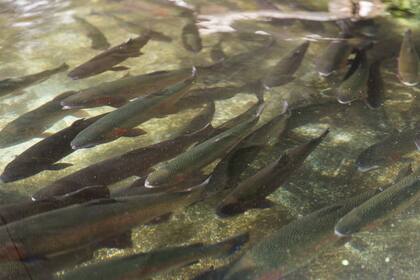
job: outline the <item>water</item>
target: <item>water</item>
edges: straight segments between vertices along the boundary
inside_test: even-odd
[[[386,166],[367,172],[357,171],[356,158],[363,150],[393,133],[415,129],[417,120],[419,86],[409,87],[402,84],[397,77],[397,58],[404,31],[411,27],[416,48],[420,52],[419,8],[415,1],[404,3],[397,1],[388,10],[392,14],[375,18],[374,37],[364,36],[376,43],[367,52],[369,60],[382,59],[381,69],[385,92],[385,100],[382,107],[373,111],[361,100],[344,105],[337,103],[333,92],[338,80],[323,79],[318,75],[315,63],[330,42],[338,36],[339,29],[333,22],[275,21],[253,19],[233,21],[225,27],[219,20],[221,15],[232,14],[240,11],[255,12],[263,10],[288,11],[327,12],[327,1],[247,1],[234,0],[214,1],[136,1],[132,0],[62,1],[0,1],[0,34],[0,74],[2,78],[23,76],[56,67],[66,62],[72,69],[98,54],[101,50],[94,50],[84,28],[72,16],[77,15],[99,28],[113,47],[138,34],[133,24],[141,28],[149,27],[172,38],[172,43],[152,40],[141,49],[143,55],[125,60],[121,65],[129,67],[128,71],[115,72],[109,71],[86,79],[70,80],[64,72],[54,75],[44,82],[24,89],[22,94],[14,93],[0,98],[0,127],[47,102],[62,92],[83,89],[123,77],[128,73],[132,76],[162,70],[175,70],[183,67],[212,65],[211,48],[220,42],[226,57],[260,48],[269,42],[269,33],[276,40],[277,44],[253,55],[239,56],[229,69],[202,70],[207,74],[198,77],[196,88],[239,86],[260,79],[283,57],[306,39],[311,43],[300,67],[294,75],[296,79],[287,84],[264,90],[265,106],[260,123],[266,122],[283,110],[285,100],[292,112],[287,129],[279,145],[264,150],[248,168],[244,177],[251,175],[277,158],[286,149],[320,135],[328,127],[331,133],[284,185],[268,197],[276,206],[266,209],[253,209],[235,217],[226,219],[217,218],[214,209],[219,199],[209,199],[179,211],[166,223],[136,227],[132,232],[133,247],[128,249],[100,249],[95,251],[94,258],[83,265],[127,255],[198,242],[213,243],[246,231],[252,231],[252,241],[256,242],[294,220],[321,208],[366,190],[385,186],[393,181],[399,171],[410,161],[414,167],[418,166],[418,154],[414,149],[401,157],[396,157]],[[331,247],[287,277],[289,279],[415,279],[420,273],[418,266],[418,202],[378,227],[360,232],[344,245]],[[155,118],[140,125],[148,134],[132,138],[124,138],[89,149],[81,149],[64,158],[61,162],[72,163],[71,167],[57,171],[46,171],[22,180],[0,185],[0,200],[2,204],[23,201],[55,180],[88,166],[120,154],[179,136],[184,126],[200,111],[200,106],[161,118]],[[216,112],[211,124],[216,127],[243,112],[257,102],[257,96],[244,89],[231,98],[216,101]],[[181,40],[181,30],[190,19],[179,14],[184,10],[182,5],[195,10],[199,20],[205,15],[215,15],[201,21],[202,50],[196,53],[186,50]],[[212,267],[229,263],[229,258],[206,258],[195,264],[158,275],[155,279],[188,279]],[[2,149],[0,166],[4,167],[18,155],[41,140],[34,138],[21,144]],[[70,126],[79,116],[67,115],[46,131],[53,133]],[[105,106],[83,110],[85,118],[114,110]],[[109,187],[114,191],[126,187],[137,178],[130,177]],[[128,27],[113,15],[132,24]],[[64,271],[71,270],[75,267],[66,267]]]

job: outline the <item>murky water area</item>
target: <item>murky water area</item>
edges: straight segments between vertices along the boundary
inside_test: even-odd
[[[0,0],[0,169],[0,279],[416,279],[420,277],[419,154],[419,101],[420,7],[417,1],[381,1],[193,0],[188,1],[142,0]]]

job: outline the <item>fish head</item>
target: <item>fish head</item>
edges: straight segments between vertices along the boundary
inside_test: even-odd
[[[384,153],[377,151],[374,147],[370,147],[361,153],[356,160],[356,165],[359,171],[364,172],[379,168],[380,167],[385,165],[389,161]]]
[[[180,179],[175,180],[173,177],[175,177],[169,169],[164,167],[161,168],[157,167],[154,171],[147,176],[145,183],[145,187],[148,188],[162,187],[167,185],[176,183],[176,181],[180,181]]]

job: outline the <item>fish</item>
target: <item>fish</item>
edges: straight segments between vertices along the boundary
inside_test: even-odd
[[[335,226],[335,233],[339,236],[347,236],[356,233],[365,228],[374,226],[390,216],[400,212],[411,205],[420,198],[420,170],[416,169],[413,174],[402,179],[371,198],[349,212],[340,219]]]
[[[416,50],[415,45],[412,39],[412,31],[409,29],[405,31],[403,40],[401,46],[398,59],[398,76],[400,80],[404,85],[409,86],[416,86],[419,81],[418,72],[419,58]]]
[[[152,172],[148,175],[145,182],[145,186],[149,188],[162,187],[166,185],[184,181],[192,172],[199,170],[206,166],[230,151],[238,143],[250,133],[252,128],[258,121],[264,105],[261,105],[257,113],[247,120],[236,126],[212,137],[209,139],[193,147],[187,151],[166,162],[162,162],[154,167]]]
[[[380,69],[381,65],[381,60],[378,60],[371,64],[369,70],[369,74],[367,84],[367,95],[366,102],[370,108],[375,109],[379,108],[383,105],[385,96],[385,91]]]
[[[110,197],[110,193],[108,188],[104,186],[89,186],[63,196],[58,198],[51,198],[35,201],[30,200],[7,204],[0,206],[0,226],[4,225],[46,212],[82,202],[97,199]]]
[[[177,247],[171,247],[149,252],[136,254],[101,262],[75,270],[65,274],[61,279],[65,280],[78,279],[82,280],[85,279],[107,279],[111,280],[115,279],[148,279],[153,276],[192,264],[203,258],[213,257],[218,258],[227,257],[240,249],[248,240],[248,234],[242,234],[224,241],[207,245],[200,243]]]
[[[257,172],[256,174],[245,180],[236,187],[221,201],[217,207],[217,214],[221,217],[227,217],[239,214],[251,208],[265,208],[269,207],[273,204],[265,198],[276,190],[276,189],[287,181],[293,173],[296,170],[302,165],[304,161],[323,140],[329,132],[328,129],[318,137],[304,144],[286,151],[276,160]]]
[[[191,52],[196,53],[200,52],[202,49],[202,41],[200,36],[199,31],[195,23],[193,22],[188,22],[184,27],[183,26],[181,38],[182,36],[182,42],[185,49]]]
[[[73,152],[74,152],[70,145],[71,142],[78,133],[105,115],[105,114],[87,119],[81,119],[74,122],[71,126],[60,131],[42,140],[29,148],[19,155],[9,163],[6,166],[3,172],[0,176],[0,182],[7,183],[24,179],[37,174],[45,170],[61,170],[73,165],[69,163],[56,163]]]
[[[162,161],[168,160],[183,152],[194,143],[206,138],[214,133],[214,127],[209,126],[192,134],[183,135],[148,146],[135,149],[126,153],[107,159],[81,169],[73,173],[63,177],[51,183],[32,195],[32,200],[40,200],[47,199],[51,197],[59,197],[91,185],[103,185],[108,186],[132,176],[136,176],[141,177],[145,176],[150,172],[150,168]]]
[[[269,88],[283,85],[289,82],[294,79],[293,75],[299,68],[302,62],[310,43],[309,41],[306,41],[300,45],[293,50],[284,57],[270,70],[268,74],[264,76],[262,80],[262,84],[267,88]]]
[[[187,79],[170,86],[168,88],[145,97],[140,97],[133,101],[123,106],[101,118],[80,132],[71,142],[71,147],[74,149],[88,148],[99,144],[117,139],[123,136],[128,137],[134,137],[144,134],[143,130],[133,128],[150,119],[157,115],[159,115],[168,110],[181,98],[186,94],[194,82],[196,75],[196,69],[193,68],[191,76]]]
[[[338,242],[340,238],[334,234],[334,227],[338,220],[354,208],[360,205],[379,192],[377,189],[367,191],[359,195],[328,206],[297,219],[264,237],[247,251],[236,261],[227,268],[220,279],[227,280],[240,279],[244,280],[259,279],[282,279],[291,273],[303,266],[323,252],[327,250]]]
[[[89,60],[73,69],[68,73],[68,77],[74,80],[82,79],[97,75],[107,71],[123,71],[129,69],[124,66],[114,66],[120,63],[131,57],[138,57],[142,54],[139,50],[147,44],[150,39],[150,35],[149,32],[145,32],[145,33],[135,38],[131,38],[125,42],[121,44],[108,49]]]
[[[222,61],[226,59],[227,57],[223,50],[221,39],[219,42],[212,47],[210,52],[210,56],[213,62],[217,63]]]
[[[63,111],[60,104],[62,100],[74,94],[74,91],[69,91],[63,93],[46,103],[37,108],[22,115],[7,124],[0,132],[0,148],[5,148],[23,143],[34,138],[42,138],[49,135],[44,132],[61,119],[68,115],[73,115],[78,116],[82,114],[76,110]]]
[[[74,95],[62,100],[61,104],[64,109],[68,109],[93,108],[103,106],[121,107],[130,101],[130,100],[140,96],[146,96],[150,94],[163,89],[177,82],[184,80],[191,76],[191,68],[183,68],[183,69],[167,71],[158,71],[140,75],[126,77],[110,82],[106,82],[96,86],[80,90]]]
[[[40,259],[55,255],[64,254],[101,242],[128,232],[134,227],[144,224],[164,214],[173,212],[201,200],[202,188],[186,192],[141,196],[123,198],[99,199],[54,210],[20,220],[0,227],[0,262],[8,261],[23,261]]]
[[[186,135],[195,133],[200,130],[204,129],[208,126],[211,126],[211,122],[213,119],[215,113],[216,107],[215,109],[215,104],[212,100],[212,102],[206,103],[203,109],[179,132],[180,135]]]
[[[369,67],[365,53],[363,51],[358,53],[358,55],[355,59],[360,61],[356,70],[345,80],[340,84],[336,90],[336,96],[339,103],[343,104],[347,104],[352,102],[362,97],[362,93],[365,88],[366,87],[369,75]]]
[[[316,63],[316,68],[320,76],[325,77],[329,77],[334,73],[341,69],[346,65],[348,57],[352,51],[353,47],[349,44],[345,38],[339,38],[341,39],[331,41],[325,50],[320,56]]]
[[[259,153],[268,147],[271,147],[278,144],[285,130],[290,114],[287,102],[285,102],[281,113],[270,120],[254,131],[242,141],[216,165],[209,179],[206,189],[209,196],[218,194],[225,190],[230,190],[236,187],[240,177],[242,174],[257,157]]]
[[[0,80],[0,97],[5,96],[9,94],[15,93],[28,87],[35,85],[44,81],[51,77],[51,76],[65,71],[70,67],[64,63],[63,64],[55,68],[28,75],[26,76],[10,78]]]
[[[85,30],[88,37],[90,38],[91,42],[91,48],[97,50],[104,50],[110,47],[110,44],[105,36],[97,27],[86,20],[85,19],[75,15],[73,15],[73,17]]]
[[[395,163],[403,160],[405,155],[419,149],[420,145],[416,138],[417,129],[409,129],[402,132],[396,131],[393,132],[383,140],[371,145],[360,153],[356,160],[356,164],[359,171],[365,172]]]

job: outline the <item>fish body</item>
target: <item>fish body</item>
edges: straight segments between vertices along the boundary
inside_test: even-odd
[[[34,258],[46,257],[56,254],[64,254],[103,241],[130,231],[134,227],[149,222],[155,218],[189,205],[201,199],[202,188],[189,192],[153,195],[113,199],[100,199],[81,204],[74,205],[33,216],[0,227],[0,260],[26,260]]]
[[[401,132],[395,132],[390,135],[383,140],[372,145],[365,150],[361,152],[356,161],[356,163],[358,170],[364,172],[391,164],[400,161],[403,157],[405,155],[418,149],[416,142],[416,130],[411,129]]]
[[[221,216],[232,216],[243,212],[251,208],[258,208],[265,207],[270,204],[265,198],[272,193],[289,179],[293,172],[298,169],[309,155],[322,141],[328,133],[327,129],[321,136],[295,148],[293,148],[287,151],[278,159],[259,171],[254,175],[242,182],[227,195],[217,207],[217,213]]]
[[[182,42],[185,49],[192,52],[197,53],[201,51],[202,49],[202,41],[197,27],[195,23],[193,22],[189,22],[183,27],[182,34]]]
[[[294,73],[298,70],[302,62],[310,43],[306,41],[293,50],[279,61],[262,80],[263,85],[268,88],[283,85],[291,81],[293,78]]]
[[[381,62],[382,61],[378,60],[371,64],[369,71],[369,75],[367,83],[367,97],[366,102],[370,108],[376,109],[382,106],[384,102],[385,91],[380,69]]]
[[[361,51],[355,59],[359,60],[357,69],[345,80],[342,82],[336,90],[336,96],[339,103],[343,104],[347,104],[352,102],[362,97],[362,93],[365,88],[366,87],[369,75],[369,67],[365,53]]]
[[[103,116],[102,115],[88,119],[76,120],[71,126],[60,131],[46,138],[32,146],[19,155],[9,163],[8,163],[0,177],[0,181],[6,183],[24,179],[37,174],[45,170],[61,170],[70,166],[72,164],[64,163],[56,163],[70,154],[75,151],[71,148],[70,143],[78,133],[90,125]]]
[[[316,68],[319,74],[324,77],[328,77],[345,66],[348,58],[352,50],[352,46],[344,39],[340,40],[336,40],[331,42],[325,50],[317,61]]]
[[[78,203],[101,198],[108,198],[110,195],[108,188],[104,186],[91,186],[76,191],[59,198],[52,198],[36,201],[24,201],[0,206],[0,225],[8,224],[32,216]]]
[[[412,34],[411,30],[407,30],[404,35],[403,41],[401,45],[398,61],[398,75],[400,80],[404,85],[411,86],[416,86],[419,81],[418,72],[419,64],[419,60],[417,52],[415,48],[415,45],[412,39]]]
[[[182,267],[198,261],[202,258],[213,257],[224,257],[228,256],[239,249],[247,240],[248,236],[245,234],[215,244],[205,245],[201,243],[178,247],[167,248],[150,252],[137,254],[95,264],[75,270],[64,275],[63,280],[104,279],[114,280],[121,279],[149,279],[150,277]]]
[[[149,174],[144,185],[151,188],[159,187],[176,182],[181,182],[187,178],[189,173],[199,170],[229,152],[238,143],[250,133],[250,129],[258,122],[259,117],[259,113],[246,121],[211,138],[193,147],[189,150],[168,161],[160,163],[160,164],[154,167],[154,171]]]
[[[78,111],[74,110],[64,111],[60,105],[61,101],[75,93],[76,92],[70,91],[69,92],[65,92],[56,97],[52,100],[35,109],[20,116],[6,125],[0,132],[0,148],[5,148],[23,143],[34,138],[43,137],[43,133],[66,115],[74,114]]]
[[[132,134],[133,128],[150,119],[171,109],[174,104],[186,94],[193,83],[195,79],[195,67],[191,77],[181,82],[175,84],[163,90],[145,97],[141,97],[125,105],[101,118],[83,130],[75,137],[71,143],[72,149],[77,149],[89,147],[112,140],[117,139],[122,136],[137,136],[141,134],[136,133]]]
[[[0,97],[16,92],[25,88],[42,82],[46,80],[53,75],[65,71],[69,68],[65,63],[60,66],[56,68],[25,76],[21,77],[12,78],[8,78],[0,81]]]
[[[370,225],[390,215],[394,215],[411,205],[420,198],[420,182],[419,169],[413,173],[413,174],[402,179],[371,198],[348,213],[338,221],[335,227],[335,233],[340,236],[344,236],[353,234]]]
[[[378,190],[368,191],[362,194],[339,203],[328,206],[296,220],[265,237],[259,242],[248,250],[244,255],[229,268],[222,280],[281,279],[306,264],[339,240],[339,237],[334,234],[334,227],[338,220],[347,213],[376,194]]]
[[[74,80],[86,78],[111,70],[118,71],[122,70],[126,70],[126,67],[113,67],[131,57],[139,57],[141,54],[140,49],[147,44],[150,39],[150,35],[147,31],[146,33],[134,38],[114,47],[110,48],[103,52],[77,67],[72,70],[68,73],[68,77]]]
[[[141,75],[124,77],[115,81],[108,82],[89,88],[78,91],[74,96],[69,97],[60,102],[64,109],[85,108],[92,108],[102,106],[106,106],[119,107],[127,103],[132,99],[140,96],[144,96],[162,90],[170,85],[183,80],[191,76],[191,68],[171,71],[159,71]]]
[[[82,18],[77,16],[73,16],[74,19],[81,25],[82,25],[91,41],[91,48],[97,50],[102,50],[106,49],[110,47],[110,45],[105,36],[97,27],[86,20]]]
[[[139,148],[129,152],[107,159],[84,168],[64,177],[59,179],[43,188],[34,194],[32,200],[41,200],[64,195],[78,190],[84,187],[94,185],[103,185],[107,186],[132,176],[142,177],[147,175],[151,167],[162,161],[169,160],[185,150],[194,143],[201,140],[211,134],[214,130],[211,126],[201,130],[194,134],[184,135],[168,140],[154,144],[150,146]]]

